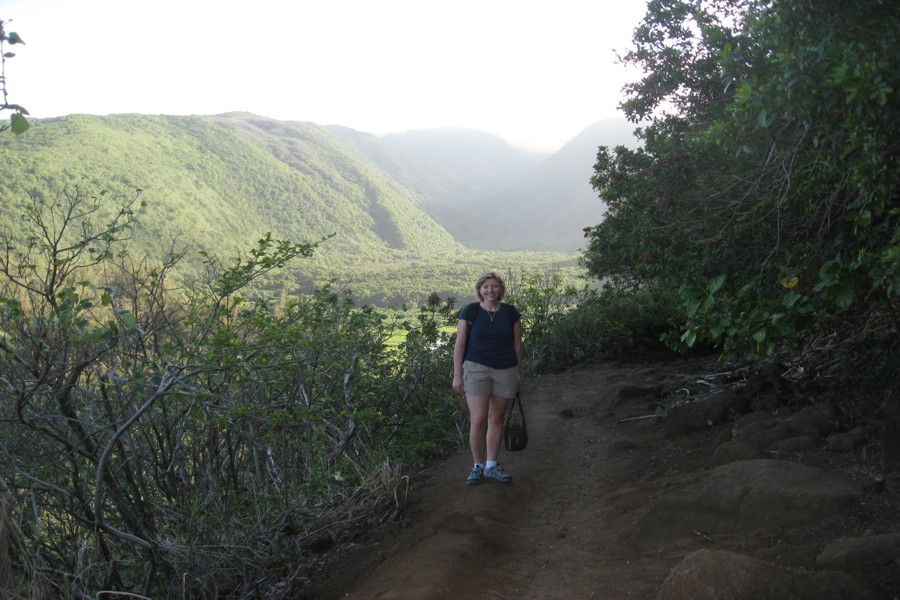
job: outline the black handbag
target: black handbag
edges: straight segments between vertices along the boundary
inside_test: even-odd
[[[517,394],[511,403],[504,421],[504,441],[506,450],[511,451],[520,451],[526,448],[528,440],[528,436],[525,415],[520,396]],[[516,413],[516,406],[518,406],[518,413]]]

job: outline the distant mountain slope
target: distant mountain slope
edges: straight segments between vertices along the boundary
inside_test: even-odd
[[[416,192],[422,207],[440,223],[446,227],[464,230],[472,219],[463,208],[473,200],[506,187],[545,160],[550,154],[531,152],[513,147],[498,136],[475,130],[449,128],[418,130],[389,134],[379,137],[338,126],[328,126],[332,131],[346,140],[382,169]]]
[[[341,127],[329,127],[384,170],[418,193],[422,207],[461,242],[472,247],[499,250],[575,251],[582,246],[584,228],[601,222],[604,208],[589,182],[599,146],[634,145],[633,126],[624,119],[609,119],[591,125],[552,155],[528,152],[514,148],[497,136],[475,131],[452,129],[421,130],[378,137]]]
[[[489,193],[506,186],[509,182],[540,163],[550,154],[532,152],[515,148],[498,136],[474,130],[446,128],[413,131],[389,134],[381,137],[384,144],[402,158],[423,181],[427,179],[441,184],[420,188],[428,195],[439,201],[455,204],[460,200]]]
[[[526,248],[533,250],[573,251],[583,247],[584,228],[601,223],[605,207],[590,183],[599,146],[635,145],[634,126],[623,119],[611,119],[598,122],[587,128],[535,168],[500,191],[483,196],[472,203],[471,214],[492,215],[467,225],[469,232],[464,232],[451,223],[444,224],[462,242],[479,247],[495,249]]]

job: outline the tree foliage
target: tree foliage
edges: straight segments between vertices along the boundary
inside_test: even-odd
[[[643,69],[644,78],[628,87],[622,107],[631,120],[642,123],[643,149],[600,148],[592,182],[610,208],[604,222],[591,230],[583,262],[592,274],[621,290],[650,289],[677,299],[681,307],[672,319],[681,329],[680,342],[689,346],[707,342],[725,350],[746,349],[766,356],[814,325],[849,312],[887,325],[896,346],[900,263],[897,150],[900,76],[894,55],[900,36],[900,13],[894,4],[875,0],[853,3],[795,0],[652,0],[624,61]]]
[[[418,313],[355,308],[350,298],[328,288],[274,302],[252,288],[265,275],[315,251],[314,244],[296,244],[264,236],[251,251],[228,263],[206,254],[206,278],[190,288],[179,287],[169,275],[183,254],[172,250],[163,261],[134,260],[124,246],[138,223],[141,199],[116,197],[77,187],[50,199],[35,195],[25,209],[26,243],[5,237],[0,265],[0,501],[5,551],[0,584],[11,593],[34,598],[85,597],[121,591],[146,597],[255,598],[290,572],[315,564],[315,551],[353,529],[384,518],[397,509],[404,490],[403,473],[458,445],[459,405],[449,399],[450,344],[442,326],[453,320],[452,303],[433,296]]]

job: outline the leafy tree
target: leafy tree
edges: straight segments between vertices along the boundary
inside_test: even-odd
[[[900,39],[900,14],[894,4],[871,0],[850,4],[834,1],[652,0],[624,61],[643,69],[644,79],[627,87],[622,108],[631,120],[644,123],[641,150],[600,148],[592,182],[610,208],[603,224],[591,229],[583,263],[593,275],[622,290],[651,289],[678,298],[681,308],[672,318],[682,328],[682,344],[712,343],[726,350],[747,349],[766,356],[814,325],[848,311],[862,319],[886,323],[896,346],[900,261],[897,150],[900,77],[893,51]]]
[[[25,132],[30,126],[26,116],[28,112],[25,108],[17,104],[9,104],[6,82],[6,73],[5,68],[7,60],[15,57],[15,53],[5,49],[5,45],[25,44],[17,32],[7,32],[5,28],[5,22],[0,19],[0,90],[2,90],[3,101],[0,105],[0,111],[11,110],[10,120],[9,124],[0,126],[0,132],[9,129],[17,135]]]

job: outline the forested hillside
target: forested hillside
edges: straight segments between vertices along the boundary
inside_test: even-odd
[[[33,197],[51,198],[64,193],[107,193],[107,207],[138,197],[143,204],[129,249],[133,255],[158,260],[171,251],[185,251],[187,259],[180,264],[179,272],[190,279],[202,275],[200,251],[226,261],[254,244],[263,234],[295,242],[322,242],[311,259],[289,267],[289,280],[305,291],[331,280],[350,288],[361,301],[385,305],[420,300],[430,292],[459,296],[468,291],[468,283],[481,269],[513,265],[538,269],[572,258],[564,255],[488,254],[468,250],[421,208],[421,198],[328,130],[310,123],[282,122],[246,114],[232,114],[209,117],[122,115],[103,117],[77,115],[36,121],[26,135],[0,139],[0,223],[6,231],[17,232],[22,209]]]

